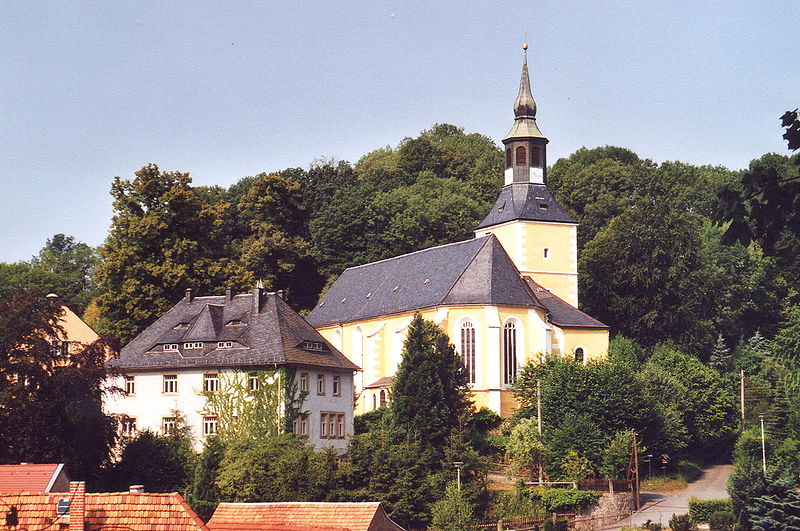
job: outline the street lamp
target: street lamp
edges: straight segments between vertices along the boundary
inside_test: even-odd
[[[759,414],[761,430],[762,454],[762,462],[763,472],[766,477],[766,458],[765,445],[764,422],[764,414]]]
[[[464,464],[464,462],[453,462],[453,465],[456,467],[457,471],[457,484],[458,490],[460,493],[461,483],[461,469]]]

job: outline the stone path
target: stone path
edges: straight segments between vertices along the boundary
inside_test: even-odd
[[[702,475],[694,482],[690,483],[688,487],[681,491],[666,493],[642,493],[641,498],[642,508],[628,519],[618,524],[615,529],[630,525],[641,525],[648,521],[660,523],[666,528],[673,513],[679,514],[688,512],[688,502],[691,497],[703,499],[728,498],[727,482],[732,470],[732,465],[716,465],[704,470]]]

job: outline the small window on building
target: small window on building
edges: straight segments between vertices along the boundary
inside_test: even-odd
[[[377,403],[377,395],[373,394],[372,397],[372,409],[375,410],[376,410],[378,406]]]
[[[461,338],[461,349],[460,353],[462,358],[462,362],[466,370],[468,378],[468,382],[473,384],[476,383],[476,370],[475,366],[476,360],[476,338],[474,325],[469,319],[462,323],[460,328]]]
[[[341,439],[345,438],[345,413],[339,413],[336,417],[336,436]]]
[[[203,435],[208,436],[215,435],[218,430],[218,418],[215,416],[203,416]]]
[[[175,394],[178,392],[177,383],[178,383],[176,374],[169,374],[163,376],[163,394]]]
[[[548,210],[548,208],[549,208],[547,203],[540,203],[539,206],[540,210]]]
[[[201,342],[187,342],[183,344],[184,349],[190,350],[193,349],[202,349],[203,347],[203,343]]]
[[[217,348],[222,349],[228,349],[233,348],[233,342],[231,341],[221,341],[217,343]]]
[[[336,421],[337,415],[333,413],[328,413],[328,434],[330,439],[336,438]]]
[[[575,349],[574,353],[574,357],[575,361],[582,364],[585,363],[585,359],[584,350],[582,347],[579,347]]]
[[[326,391],[326,379],[324,374],[318,374],[317,379],[317,395],[325,395]]]
[[[249,373],[248,378],[248,389],[251,391],[255,391],[259,389],[259,380],[258,373]]]
[[[307,438],[309,437],[309,424],[308,426],[309,416],[306,414],[299,414],[295,416],[293,426],[293,433],[299,436]]]
[[[126,395],[130,396],[135,395],[135,376],[125,376],[125,391]]]
[[[123,437],[135,437],[137,432],[137,423],[135,418],[131,417],[124,417],[121,422],[121,431]]]
[[[546,247],[544,248],[543,249],[543,258],[545,259],[549,259],[550,257],[550,249]]]
[[[541,158],[541,152],[539,147],[533,147],[531,153],[531,166],[538,168],[542,167]]]
[[[516,157],[515,164],[518,166],[523,166],[527,164],[527,159],[526,148],[522,146],[516,147]]]
[[[308,393],[309,391],[309,374],[306,372],[301,372],[300,375],[299,388],[300,386],[300,392],[303,392]]]
[[[162,417],[162,434],[167,435],[174,433],[176,426],[176,417]]]
[[[163,350],[166,351],[178,351],[179,345],[177,344],[164,344],[163,346]]]
[[[66,356],[70,355],[70,342],[68,341],[61,341],[60,344],[60,351],[61,355]]]
[[[505,161],[506,165],[506,169],[512,167],[512,150],[513,149],[509,148],[506,151],[506,157]]]
[[[187,322],[181,322],[183,323],[179,323],[174,326],[173,329],[185,329],[189,327],[189,323]]]
[[[243,324],[243,322],[239,319],[231,319],[225,324],[228,326],[239,326]]]
[[[321,351],[325,350],[324,343],[319,341],[310,341],[306,340],[301,343],[301,348],[305,350],[314,351]]]
[[[385,390],[381,390],[379,396],[380,397],[379,401],[380,407],[382,407],[386,405],[387,401],[386,396],[386,392]]]
[[[328,417],[327,413],[320,413],[320,438],[324,439],[328,437],[328,430],[327,432],[328,424]]]
[[[333,376],[332,385],[332,392],[333,396],[341,396],[341,387],[340,376]]]
[[[203,392],[217,392],[219,389],[219,382],[218,373],[214,372],[215,373],[205,373],[203,383]]]

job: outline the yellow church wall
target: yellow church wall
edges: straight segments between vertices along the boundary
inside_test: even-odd
[[[498,238],[519,271],[523,274],[529,275],[537,282],[564,300],[577,307],[578,303],[577,274],[577,225],[566,223],[541,222],[522,220],[517,220],[477,231],[475,236],[482,236],[492,233]]]
[[[601,329],[564,329],[564,334],[565,352],[570,359],[576,348],[580,347],[584,349],[584,354],[586,362],[593,361],[601,361],[607,359],[609,342],[609,335],[607,330]]]

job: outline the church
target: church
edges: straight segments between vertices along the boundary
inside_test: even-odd
[[[416,312],[440,326],[450,337],[465,365],[476,407],[487,407],[505,417],[517,406],[511,390],[520,367],[551,354],[582,363],[606,359],[609,339],[607,326],[578,309],[577,222],[559,206],[547,186],[546,150],[548,141],[536,124],[536,111],[525,56],[519,90],[514,106],[515,123],[503,140],[505,151],[505,182],[492,209],[474,230],[475,239],[434,247],[344,270],[306,320],[362,370],[354,381],[357,415],[373,410],[388,402],[394,375],[401,360],[407,328]]]

